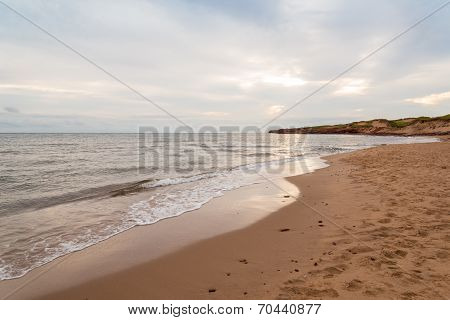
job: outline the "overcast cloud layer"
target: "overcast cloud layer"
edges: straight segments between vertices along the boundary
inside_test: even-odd
[[[58,1],[4,0],[10,5],[193,127],[204,125],[262,125],[340,72],[443,3],[443,0],[350,1],[238,0],[219,1],[197,0]],[[178,123],[4,7],[0,4],[0,132],[136,132],[139,125],[175,127]],[[281,117],[272,125],[295,126],[343,122],[374,118],[396,118],[421,115],[434,116],[450,113],[450,10],[449,6],[301,105]]]

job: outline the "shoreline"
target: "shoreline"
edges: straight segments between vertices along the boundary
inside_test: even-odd
[[[151,260],[147,258],[133,266],[105,275],[103,271],[91,266],[95,274],[92,279],[68,288],[55,288],[46,294],[32,289],[28,296],[19,294],[9,298],[92,299],[269,299],[277,298],[314,299],[389,299],[422,298],[433,299],[444,298],[449,295],[448,271],[443,261],[448,262],[449,253],[445,241],[432,259],[435,264],[431,270],[425,270],[410,258],[424,259],[424,254],[410,253],[412,239],[402,239],[396,227],[392,229],[391,224],[403,224],[397,218],[398,214],[387,208],[378,208],[379,200],[363,179],[353,177],[359,162],[369,155],[397,152],[397,148],[404,149],[413,155],[416,148],[421,150],[416,157],[443,154],[444,160],[449,151],[449,142],[424,144],[384,146],[326,157],[330,166],[312,173],[291,177],[286,179],[302,190],[300,201],[295,201],[255,221],[248,226],[198,241]],[[358,207],[357,213],[348,214],[348,203]],[[221,198],[225,206],[233,198],[227,193]],[[410,286],[412,290],[397,291],[397,286],[390,283],[397,283],[403,287]],[[421,278],[433,284],[433,290],[423,285]],[[450,237],[445,226],[443,238],[447,243]],[[402,246],[394,245],[395,237],[403,241]],[[37,284],[45,286],[50,280],[41,279]],[[393,247],[388,250],[378,248],[379,244]],[[377,167],[375,163],[364,163],[366,167],[370,165]],[[446,227],[445,216],[440,218]],[[355,200],[355,193],[359,193],[359,199]],[[340,191],[345,188],[345,197]],[[413,219],[416,224],[424,223]],[[365,169],[359,173],[368,174]],[[327,213],[319,217],[320,212]],[[350,235],[356,235],[359,240]]]
[[[274,187],[263,183],[245,186],[225,192],[224,196],[214,198],[200,208],[175,217],[167,218],[152,224],[134,227],[83,249],[66,254],[28,272],[23,276],[17,278],[0,281],[0,299],[33,299],[50,292],[63,289],[89,281],[107,274],[114,273],[176,251],[193,243],[214,237],[221,234],[246,227],[270,214],[294,199],[284,198],[285,193]],[[279,182],[283,187],[293,195],[297,194],[297,188],[281,178]],[[226,210],[217,211],[216,206],[223,207],[227,206]],[[233,204],[229,205],[229,198],[233,200]]]
[[[447,297],[450,289],[448,263],[450,255],[448,245],[448,217],[444,214],[449,202],[443,196],[448,185],[446,159],[449,152],[449,142],[418,145],[385,146],[329,157],[330,166],[312,173],[286,179],[301,187],[302,199],[282,208],[251,226],[203,241],[161,258],[65,291],[55,293],[42,298],[55,298],[194,299],[337,299],[442,299]],[[407,190],[398,172],[409,168],[405,164],[418,167],[407,178],[411,190]],[[402,206],[401,191],[406,194],[405,199],[410,199],[409,207]],[[423,178],[430,174],[434,178],[426,184]],[[432,166],[427,162],[416,162],[434,157]],[[398,194],[396,199],[388,197],[393,192]],[[418,178],[423,185],[412,185]],[[436,183],[442,184],[439,191],[434,188]],[[401,152],[404,157],[394,156]]]

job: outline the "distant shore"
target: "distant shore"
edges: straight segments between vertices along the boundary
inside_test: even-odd
[[[441,136],[450,135],[450,114],[444,116],[431,118],[427,117],[407,118],[394,120],[378,119],[363,121],[359,121],[346,124],[330,125],[296,128],[278,129],[269,131],[269,133],[286,134],[350,134],[388,136]]]
[[[450,222],[448,217],[450,181],[449,165],[450,142],[385,146],[328,157],[331,166],[313,173],[287,179],[299,187],[302,194],[300,199],[248,227],[193,244],[176,252],[116,273],[99,277],[82,285],[38,297],[59,299],[260,299],[447,299],[450,294],[449,271],[450,253],[448,245],[450,238]]]

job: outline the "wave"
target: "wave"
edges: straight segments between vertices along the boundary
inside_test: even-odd
[[[357,149],[358,148],[352,147],[344,147],[326,146],[315,146],[317,147],[313,147],[310,149],[311,153],[316,153],[323,154],[328,153],[326,154],[333,153],[339,153],[353,151]]]
[[[247,154],[247,156],[252,157],[266,157],[275,156],[275,154],[268,152],[262,152],[260,153],[253,153]]]
[[[42,197],[31,199],[22,199],[19,201],[14,201],[3,205],[0,209],[0,216],[11,215],[26,212],[32,210],[37,210],[46,208],[67,203],[89,200],[99,198],[123,196],[129,194],[138,192],[144,189],[143,185],[152,181],[151,179],[139,180],[141,181],[123,183],[121,184],[114,184],[84,189],[77,191],[55,196]]]

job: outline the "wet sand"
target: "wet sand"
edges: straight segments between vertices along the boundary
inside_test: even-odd
[[[296,201],[248,227],[196,243],[178,251],[118,272],[96,278],[81,285],[39,296],[40,298],[63,299],[332,299],[448,299],[450,295],[450,199],[449,142],[383,146],[357,152],[329,157],[330,167],[305,175],[289,178],[301,191],[301,196]]]
[[[215,198],[200,208],[176,217],[162,220],[154,224],[136,227],[82,250],[68,254],[40,267],[34,269],[22,277],[16,279],[0,281],[0,299],[33,299],[76,286],[93,280],[103,276],[122,271],[184,248],[194,243],[235,230],[244,228],[266,217],[283,206],[293,202],[295,198],[284,198],[285,191],[297,197],[298,193],[296,186],[279,177],[276,181],[283,190],[273,185],[266,183],[250,185],[234,190],[226,192],[226,196]]]

